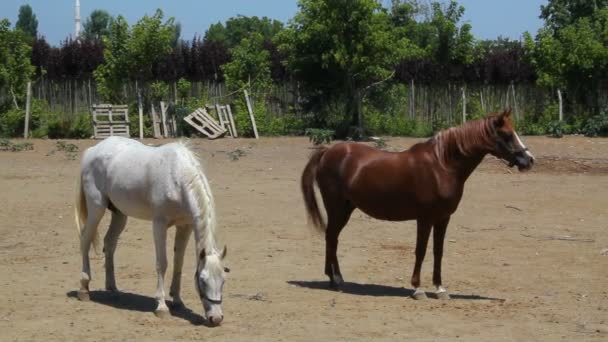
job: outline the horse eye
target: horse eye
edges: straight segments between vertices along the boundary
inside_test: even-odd
[[[511,133],[507,133],[504,138],[505,141],[511,141],[513,138],[513,134]]]

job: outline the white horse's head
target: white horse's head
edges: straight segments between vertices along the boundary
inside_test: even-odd
[[[222,295],[226,274],[230,270],[222,265],[228,249],[225,247],[220,255],[214,248],[212,251],[201,250],[195,275],[195,285],[205,311],[205,313],[210,325],[215,326],[220,325],[223,319],[222,305]]]

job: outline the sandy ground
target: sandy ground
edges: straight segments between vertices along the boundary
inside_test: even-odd
[[[342,292],[329,291],[323,271],[324,239],[307,226],[298,181],[311,147],[305,138],[194,140],[194,148],[203,160],[215,195],[220,226],[218,239],[228,244],[230,273],[225,290],[225,323],[217,329],[203,325],[202,308],[191,282],[194,270],[193,243],[188,246],[182,294],[188,309],[173,312],[172,317],[162,320],[154,316],[155,271],[151,224],[131,218],[119,243],[116,258],[118,288],[125,292],[116,300],[104,292],[103,255],[92,256],[91,302],[80,302],[75,298],[81,265],[73,216],[75,181],[82,152],[73,160],[63,152],[51,153],[56,141],[34,140],[34,152],[0,152],[0,189],[3,199],[0,211],[0,341],[99,341],[103,340],[148,341],[188,340],[231,341],[413,340],[518,341],[607,341],[608,337],[608,140],[577,137],[558,139],[528,137],[524,139],[538,158],[538,166],[530,173],[515,172],[489,157],[469,179],[463,200],[448,229],[443,278],[453,300],[411,300],[409,280],[414,260],[415,222],[392,223],[374,220],[356,211],[341,236],[339,255],[346,286]],[[423,269],[423,285],[431,292],[432,254],[430,248]],[[404,149],[419,139],[389,139],[388,149]],[[240,149],[246,154],[233,161],[227,153]],[[81,151],[95,141],[75,141]],[[100,228],[103,235],[110,219],[107,214]],[[147,143],[160,144],[164,141],[151,140]]]

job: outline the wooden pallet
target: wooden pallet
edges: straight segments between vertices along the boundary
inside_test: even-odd
[[[128,111],[128,106],[122,105],[101,104],[99,105],[93,105],[92,110],[94,134],[94,139],[103,139],[112,136],[119,136],[130,137]]]
[[[221,105],[217,104],[214,106],[207,105],[206,108],[209,110],[215,110],[219,121],[219,125],[225,129],[226,129],[229,135],[234,138],[238,137],[234,120],[231,110],[230,105]]]
[[[228,131],[220,125],[214,118],[209,115],[206,109],[202,108],[199,108],[184,118],[184,120],[200,132],[206,136],[210,139],[216,139],[224,136]]]

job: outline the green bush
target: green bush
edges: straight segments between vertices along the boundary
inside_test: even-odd
[[[153,101],[158,102],[166,98],[169,93],[169,85],[164,82],[158,81],[151,83],[150,87],[149,92],[150,90],[150,96]]]
[[[70,127],[69,138],[80,139],[86,139],[90,138],[93,134],[93,130],[92,121],[91,115],[87,113],[83,113],[76,116],[72,123]]]
[[[9,137],[14,137],[23,136],[25,124],[25,109],[16,109],[12,108],[4,113],[0,113],[0,136]],[[49,111],[48,106],[44,100],[32,99],[29,127],[29,131],[33,134],[41,125],[43,120],[43,116]]]
[[[29,142],[18,143],[14,143],[7,139],[1,138],[0,141],[0,151],[5,151],[18,152],[22,151],[33,150],[33,144]]]
[[[305,131],[304,129],[305,125],[304,120],[300,119],[293,114],[287,114],[279,118],[280,123],[281,122],[283,131],[282,135],[303,135]]]
[[[12,109],[0,115],[0,135],[4,137],[13,137],[22,136],[24,131],[24,114],[23,110],[16,109]]]
[[[305,129],[305,135],[309,137],[309,141],[311,141],[314,145],[329,144],[332,140],[335,133],[333,130],[323,129],[311,128]]]
[[[569,128],[567,124],[562,121],[551,121],[547,126],[547,134],[552,137],[557,138],[562,138],[564,134],[568,134],[569,132]]]
[[[478,92],[473,92],[467,96],[467,101],[466,112],[467,120],[474,120],[482,118],[488,114],[483,111],[481,104],[481,98]],[[460,108],[460,113],[462,109],[462,100],[460,100],[456,108]],[[458,118],[458,123],[460,124],[462,120],[461,115]]]
[[[535,122],[531,119],[526,118],[517,122],[517,130],[520,134],[525,135],[542,135],[546,134],[546,127],[543,126]]]
[[[139,137],[139,116],[138,111],[133,112],[129,110],[129,128],[131,136]],[[153,126],[152,120],[149,115],[143,115],[144,131],[144,137],[148,138],[153,136],[153,129],[152,124]]]
[[[180,78],[177,83],[177,91],[180,98],[181,99],[186,99],[189,97],[192,85],[189,81],[183,78]]]
[[[420,137],[428,137],[432,135],[435,130],[439,130],[447,127],[447,123],[442,120],[436,120],[434,124],[435,125],[416,120],[412,120],[406,117],[403,114],[394,116],[393,115],[383,114],[374,110],[369,110],[364,116],[364,123],[366,128],[366,132],[371,135],[407,136]]]
[[[429,137],[433,135],[433,128],[431,124],[424,122],[420,121],[416,121],[411,135],[414,137]]]
[[[48,138],[52,139],[56,139],[65,138],[69,136],[70,128],[70,123],[67,119],[59,118],[58,116],[54,116],[46,123],[46,129]]]
[[[585,124],[582,130],[585,135],[591,137],[604,136],[608,136],[608,110],[604,110],[604,111],[597,115],[590,117]]]
[[[431,126],[432,134],[434,134],[442,130],[449,128],[450,126],[444,116],[439,115],[441,116],[436,116],[432,119]]]

